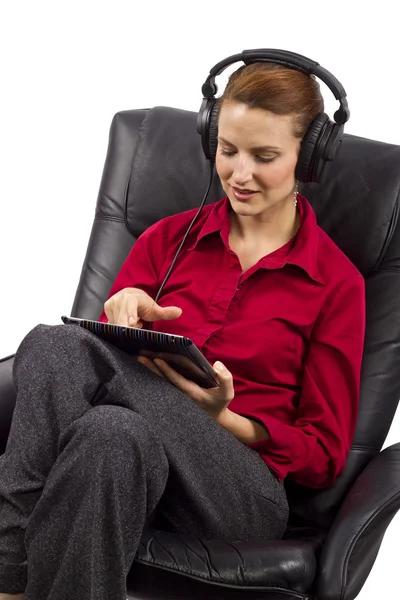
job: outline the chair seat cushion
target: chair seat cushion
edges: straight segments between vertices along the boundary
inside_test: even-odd
[[[189,535],[171,533],[149,528],[144,533],[128,581],[128,588],[134,592],[141,579],[152,580],[152,585],[159,585],[163,587],[161,598],[176,598],[176,590],[184,585],[184,579],[188,578],[210,584],[221,586],[221,598],[226,596],[227,588],[254,590],[288,590],[302,594],[308,594],[311,590],[315,578],[318,555],[325,536],[324,532],[306,527],[288,527],[283,539],[279,540],[226,542],[217,540],[205,540]],[[140,598],[154,598],[158,597],[154,589],[151,596],[141,595]],[[164,578],[167,577],[171,596],[166,591]],[[133,594],[132,598],[140,597]],[[210,594],[206,591],[208,599]]]

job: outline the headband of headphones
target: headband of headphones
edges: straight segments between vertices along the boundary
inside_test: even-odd
[[[216,109],[216,96],[218,89],[214,79],[219,75],[231,64],[241,61],[247,65],[258,62],[270,62],[282,65],[302,72],[308,75],[314,74],[327,85],[341,105],[334,115],[335,124],[323,112],[316,118],[305,137],[303,151],[300,157],[299,171],[301,180],[318,180],[326,160],[333,160],[340,146],[344,127],[350,116],[345,90],[340,82],[327,70],[314,61],[300,54],[277,49],[255,49],[243,51],[239,54],[232,55],[217,63],[211,70],[206,80],[202,86],[203,99],[197,121],[197,131],[201,134],[203,149],[207,158],[214,160],[215,155]]]

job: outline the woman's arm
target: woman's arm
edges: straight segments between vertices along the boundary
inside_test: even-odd
[[[218,415],[215,419],[220,425],[229,431],[244,444],[249,444],[258,442],[270,438],[269,434],[264,426],[259,422],[237,414],[227,408]]]
[[[322,310],[313,329],[305,362],[303,380],[296,421],[292,424],[287,424],[268,414],[267,398],[259,399],[263,404],[262,416],[257,415],[260,426],[265,428],[266,437],[253,442],[244,442],[257,451],[281,480],[287,475],[292,479],[305,486],[316,488],[329,487],[344,468],[355,430],[358,411],[360,388],[360,373],[364,346],[365,324],[365,287],[362,275],[358,274],[351,280],[342,282]],[[236,420],[236,425],[232,426],[233,421],[228,417],[229,429],[240,438],[263,435],[261,429],[253,430],[254,424]],[[252,418],[252,414],[246,415],[243,411],[242,416]]]

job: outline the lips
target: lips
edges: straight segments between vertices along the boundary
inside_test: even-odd
[[[247,189],[243,189],[235,187],[233,187],[233,189],[240,193],[244,194],[248,194],[255,193],[255,191],[253,190]]]
[[[251,199],[257,192],[258,191],[242,189],[234,187],[232,187],[232,190],[234,195],[236,199],[244,201]]]

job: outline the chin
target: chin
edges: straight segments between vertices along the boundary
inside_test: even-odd
[[[266,206],[262,206],[257,198],[252,199],[247,201],[243,201],[239,200],[232,194],[227,194],[231,204],[232,208],[234,208],[237,213],[243,211],[247,212],[257,210],[262,210]]]

